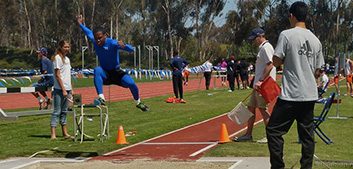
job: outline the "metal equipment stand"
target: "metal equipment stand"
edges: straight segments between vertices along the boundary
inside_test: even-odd
[[[107,139],[109,139],[109,124],[108,107],[104,105],[100,105],[88,104],[89,105],[82,104],[82,99],[80,94],[76,95],[74,95],[74,104],[73,108],[74,116],[74,140],[76,143],[79,133],[81,137],[80,143],[82,143],[84,139],[84,135],[85,136],[89,138],[94,138],[84,133],[84,122],[85,116],[88,118],[93,116],[97,116],[100,117],[100,141],[103,142],[103,136],[106,136]],[[84,113],[84,108],[97,108],[99,111],[99,113]],[[76,113],[76,109],[80,109],[80,113]],[[107,110],[106,111],[105,113],[103,113],[102,108]]]

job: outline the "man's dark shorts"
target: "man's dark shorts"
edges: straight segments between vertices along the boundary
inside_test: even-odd
[[[240,74],[241,80],[244,81],[248,80],[248,75],[246,71],[242,71]]]
[[[107,81],[106,79],[103,83],[105,85],[115,84],[123,87],[121,81],[121,80],[125,74],[127,74],[126,72],[119,68],[116,69],[112,70],[110,70],[108,71],[103,69],[107,77]]]

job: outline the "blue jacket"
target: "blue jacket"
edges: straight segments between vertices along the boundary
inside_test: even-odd
[[[174,56],[170,62],[170,65],[173,71],[173,75],[182,76],[182,72],[183,68],[187,66],[188,64],[189,66],[189,62],[188,62],[184,59],[177,55],[175,56]]]
[[[44,76],[44,81],[48,81],[47,85],[48,84],[52,85],[54,84],[53,75],[52,77],[53,73],[53,66],[51,60],[50,60],[46,57],[42,59],[41,60],[40,72],[43,73],[45,71],[47,71],[47,74],[51,75],[49,76]]]

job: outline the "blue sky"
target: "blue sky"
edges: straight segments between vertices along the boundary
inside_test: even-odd
[[[227,0],[225,5],[224,8],[221,13],[223,14],[219,17],[215,17],[214,22],[217,27],[220,27],[224,25],[226,21],[226,17],[228,12],[232,10],[235,10],[236,8],[236,4],[238,0]],[[297,1],[298,0],[288,0],[287,3],[291,5],[293,3]],[[186,24],[186,26],[190,26],[191,22],[191,20],[188,20]],[[304,0],[304,2],[308,3],[308,0]]]
[[[227,0],[227,1],[224,8],[222,12],[222,16],[218,17],[217,16],[214,20],[216,26],[219,27],[223,26],[225,24],[226,20],[227,13],[231,10],[235,10],[237,3],[236,5],[237,0]],[[287,0],[287,3],[291,5],[293,3],[299,0]],[[304,0],[304,2],[308,3],[308,0]]]
[[[226,21],[226,17],[227,13],[231,10],[235,10],[236,6],[235,0],[227,0],[227,1],[223,10],[221,13],[222,13],[221,17],[216,17],[214,20],[215,25],[218,27],[220,27],[224,25]]]
[[[219,27],[223,26],[224,25],[226,21],[226,17],[227,13],[231,10],[235,10],[233,9],[237,6],[236,5],[235,1],[237,0],[227,0],[227,1],[224,8],[221,13],[223,14],[219,17],[215,17],[214,21],[216,26]],[[191,16],[186,22],[186,27],[192,26],[190,25],[195,23],[191,23],[194,22],[191,18]]]

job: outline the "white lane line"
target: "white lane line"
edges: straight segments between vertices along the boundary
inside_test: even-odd
[[[219,143],[217,142],[214,143],[208,146],[193,153],[188,156],[191,156],[192,157],[197,155],[215,146]]]
[[[191,154],[190,156],[195,156],[211,148],[216,145],[218,144],[216,143],[212,145],[206,147]],[[246,127],[230,135],[229,136],[229,137],[233,137],[246,130],[248,128]],[[260,120],[254,123],[254,125],[256,125],[262,122],[263,120],[264,119]]]
[[[18,169],[28,166],[38,163],[40,163],[40,160],[34,160],[36,161],[29,162],[25,164],[21,165],[11,168],[12,169]]]
[[[240,160],[238,161],[228,168],[229,169],[235,169],[235,167],[236,167],[244,160]]]

